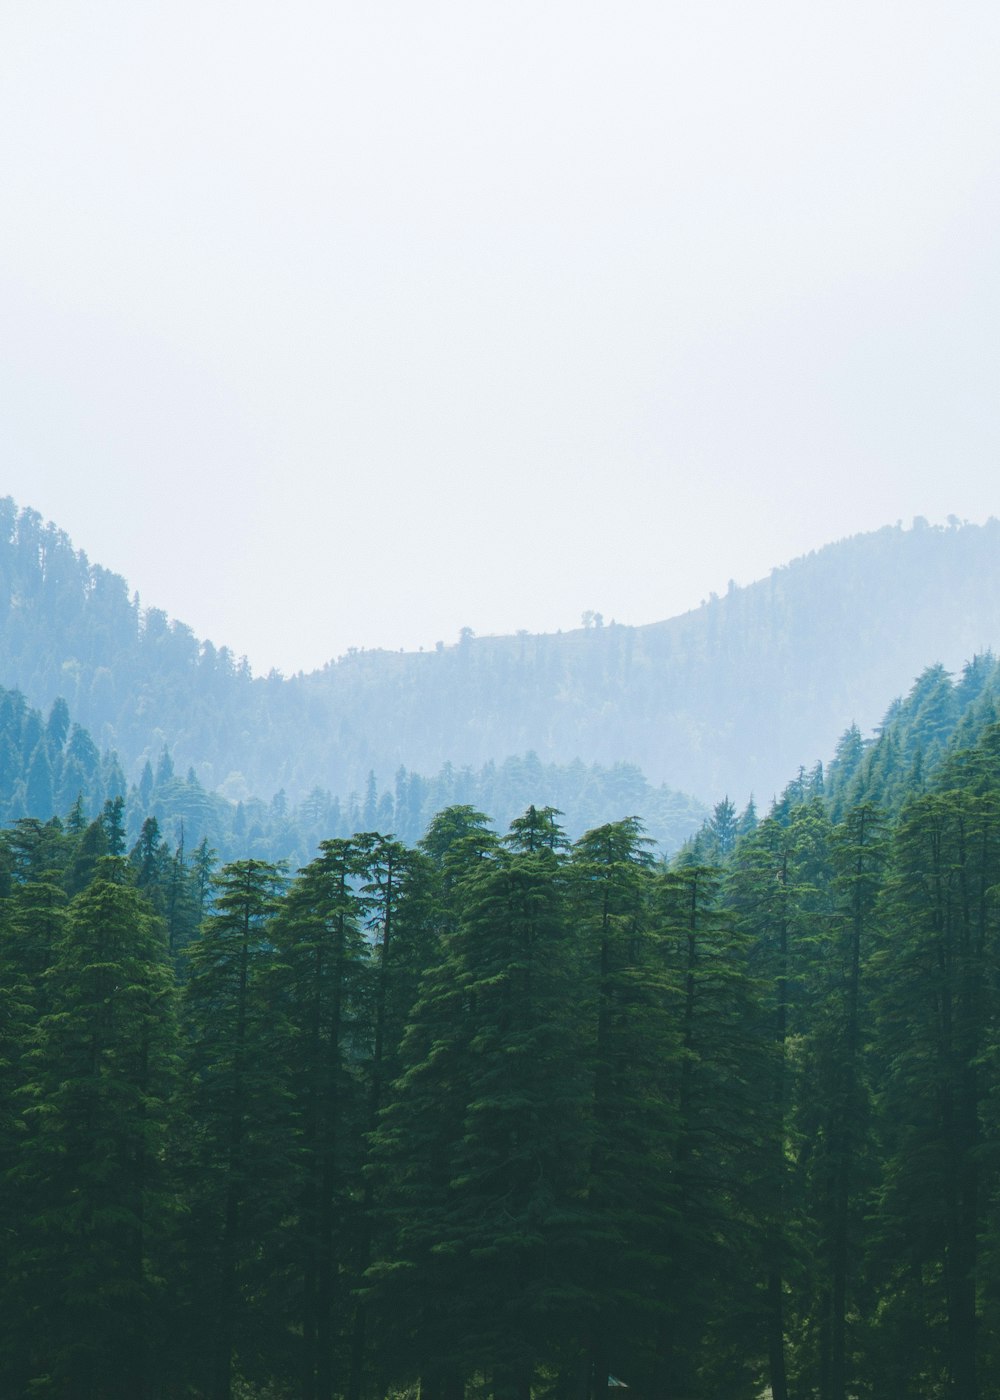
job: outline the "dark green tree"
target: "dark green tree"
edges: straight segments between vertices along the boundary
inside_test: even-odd
[[[134,880],[159,915],[164,915],[166,906],[166,889],[170,860],[169,853],[162,840],[156,816],[149,816],[143,823],[139,838],[129,853],[129,860],[132,867]]]
[[[362,908],[355,887],[355,852],[350,841],[335,839],[322,842],[319,856],[297,876],[272,927],[279,965],[275,981],[289,1035],[286,1057],[290,1071],[290,1132],[296,1147],[296,1166],[287,1211],[293,1237],[286,1249],[297,1280],[294,1296],[300,1299],[295,1324],[302,1337],[301,1393],[305,1400],[328,1400],[345,1377],[343,1318],[348,1311],[347,1289],[358,1248],[359,1215],[364,1192],[361,1180],[361,1138],[367,1119],[361,1061],[366,1046],[370,965],[362,929]]]
[[[194,1134],[188,1169],[191,1206],[190,1271],[191,1319],[200,1387],[215,1400],[229,1400],[235,1360],[247,1372],[257,1367],[259,1347],[267,1341],[266,1319],[250,1307],[262,1245],[276,1231],[275,1210],[284,1196],[279,1187],[289,1172],[290,1145],[282,1137],[287,1099],[287,1068],[272,1052],[274,1036],[279,1035],[268,992],[277,958],[271,928],[283,882],[282,871],[271,863],[248,859],[225,866],[216,879],[215,907],[189,948],[190,974],[185,990],[185,1016],[188,1040],[189,1111]]]
[[[984,1241],[987,1201],[997,1188],[995,1117],[986,1110],[997,1089],[991,1050],[998,1012],[996,965],[998,942],[996,889],[1000,881],[1000,814],[995,796],[952,791],[917,798],[905,810],[895,839],[885,907],[887,936],[873,957],[878,1062],[885,1077],[879,1108],[886,1167],[880,1211],[881,1308],[874,1368],[880,1384],[899,1397],[938,1395],[977,1400],[985,1377],[979,1360],[981,1300],[977,1284]]]
[[[592,1041],[592,1132],[587,1190],[586,1240],[591,1297],[589,1325],[582,1359],[590,1395],[604,1397],[612,1372],[636,1388],[650,1382],[665,1286],[671,1266],[673,1156],[677,1133],[676,1094],[681,1049],[669,979],[650,926],[651,856],[638,818],[630,818],[589,831],[574,845],[570,870],[573,925],[582,955],[578,975],[578,1015],[590,1017]]]
[[[866,1051],[871,1033],[866,969],[880,931],[876,906],[887,859],[888,828],[883,812],[867,803],[849,809],[831,835],[836,909],[829,942],[819,967],[807,1049],[809,1065],[798,1113],[799,1130],[810,1148],[803,1153],[808,1180],[809,1210],[816,1234],[809,1290],[814,1297],[808,1311],[818,1321],[819,1389],[822,1400],[844,1400],[856,1391],[863,1352],[860,1320],[867,1311],[861,1266],[866,1235],[865,1221],[872,1211],[875,1173],[871,1088]]]
[[[727,884],[727,898],[748,941],[751,969],[762,988],[762,1035],[771,1042],[770,1072],[759,1083],[759,1102],[769,1162],[763,1181],[764,1264],[770,1382],[775,1400],[785,1400],[799,1381],[795,1367],[789,1367],[789,1339],[798,1334],[808,1310],[802,1305],[800,1285],[810,1264],[803,1246],[803,1221],[808,1209],[804,1198],[801,1153],[803,1138],[797,1119],[798,1104],[809,1101],[815,1086],[807,1084],[809,1033],[814,1026],[821,997],[817,969],[822,965],[833,931],[834,909],[831,856],[831,826],[820,799],[803,794],[789,806],[786,796],[737,851]]]
[[[367,1038],[365,1133],[374,1132],[386,1098],[386,1091],[401,1069],[400,1046],[422,976],[436,946],[434,923],[433,881],[429,860],[390,837],[367,831],[353,838],[354,870],[358,880],[363,923],[372,958]],[[359,1288],[353,1321],[347,1394],[348,1400],[360,1400],[364,1384],[364,1367],[369,1351],[368,1298]],[[356,1263],[356,1281],[359,1285],[374,1257],[378,1219],[374,1174],[365,1175]]]
[[[125,1400],[150,1394],[158,1360],[160,1284],[156,1245],[172,1208],[163,1155],[177,1051],[173,985],[161,930],[140,894],[128,884],[123,861],[104,860],[93,882],[70,904],[66,934],[58,943],[45,981],[51,1009],[39,1022],[26,1089],[26,1134],[13,1180],[25,1207],[13,1254],[22,1289],[20,1314],[24,1330],[16,1351],[21,1385],[26,1391],[92,1400]]]
[[[722,906],[719,869],[685,863],[658,876],[654,913],[657,955],[670,996],[669,1007],[681,1050],[671,1094],[676,1123],[670,1167],[672,1212],[666,1222],[671,1263],[659,1298],[656,1349],[650,1394],[700,1397],[749,1391],[760,1372],[759,1336],[766,1331],[766,1311],[758,1298],[773,1163],[763,1089],[773,1075],[774,1045],[763,1023],[763,986],[751,967],[751,940],[739,922]]]
[[[511,833],[513,848],[478,861],[463,881],[463,915],[440,964],[425,977],[404,1047],[407,1065],[377,1138],[382,1170],[394,1183],[395,1240],[379,1272],[403,1280],[415,1374],[424,1374],[430,1393],[459,1394],[464,1378],[484,1371],[496,1397],[527,1397],[539,1364],[563,1353],[568,1340],[578,1335],[584,1292],[577,1281],[585,1256],[580,1247],[590,1127],[590,1083],[586,1045],[572,1002],[574,951],[569,935],[565,883],[550,822],[540,843],[533,837],[538,823],[530,816]]]

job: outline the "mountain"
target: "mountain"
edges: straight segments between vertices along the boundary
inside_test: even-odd
[[[446,765],[471,770],[524,753],[543,764],[634,764],[651,780],[714,801],[723,791],[767,801],[801,763],[831,752],[847,718],[866,731],[879,720],[888,696],[904,693],[930,660],[952,671],[971,655],[1000,645],[1000,521],[932,527],[922,520],[839,541],[676,618],[642,627],[593,624],[568,633],[477,638],[465,631],[457,644],[426,653],[353,651],[311,674],[254,678],[246,664],[153,607],[143,608],[122,578],[90,562],[57,527],[6,499],[0,507],[0,684],[21,691],[32,705],[47,709],[60,696],[102,749],[117,752],[131,779],[169,747],[178,770],[191,768],[204,788],[237,799],[282,792],[293,802],[318,789],[340,794],[364,793],[373,772],[384,790],[402,768],[432,775]]]
[[[1000,978],[1000,664],[984,653],[953,678],[931,665],[868,741],[849,726],[830,765],[799,771],[761,820],[721,800],[704,830],[672,864],[652,859],[636,817],[602,824],[569,845],[551,809],[531,806],[502,837],[465,804],[439,812],[417,849],[374,831],[329,842],[292,878],[264,859],[239,860],[212,875],[212,850],[166,843],[150,817],[129,851],[122,811],[165,802],[175,781],[167,757],[120,802],[117,773],[58,701],[46,719],[15,692],[0,692],[0,772],[27,803],[83,781],[111,797],[98,820],[18,820],[0,832],[0,1289],[0,1395],[129,1400],[134,1396],[564,1395],[607,1392],[612,1371],[635,1396],[996,1398],[1000,1329],[987,1280],[1000,1248]],[[542,791],[558,778],[536,760],[523,774]],[[955,1259],[970,1287],[953,1286]]]
[[[329,760],[355,747],[427,768],[445,756],[457,763],[478,763],[500,754],[532,749],[544,759],[634,763],[650,777],[711,801],[724,791],[767,800],[800,764],[830,752],[848,717],[866,731],[881,718],[888,696],[903,694],[930,661],[954,671],[969,657],[1000,643],[1000,521],[981,526],[891,528],[845,540],[798,560],[749,587],[735,587],[683,616],[647,626],[596,626],[558,635],[470,638],[429,656],[359,652],[290,683],[301,704],[328,714],[339,727],[330,740]]]

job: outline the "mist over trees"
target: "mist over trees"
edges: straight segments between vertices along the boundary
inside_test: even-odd
[[[484,765],[479,771],[446,764],[431,778],[399,768],[390,787],[380,788],[372,770],[361,792],[351,792],[342,799],[316,786],[295,804],[281,790],[268,801],[253,797],[236,802],[205,790],[192,766],[183,777],[176,770],[170,750],[165,746],[154,764],[146,760],[135,782],[128,783],[116,752],[100,753],[89,733],[72,720],[65,700],[57,699],[47,716],[29,706],[20,692],[0,690],[0,823],[75,811],[80,820],[96,816],[108,800],[121,799],[124,833],[134,841],[147,818],[155,821],[165,837],[208,842],[225,860],[244,855],[304,865],[325,836],[345,836],[378,826],[415,844],[440,809],[462,802],[490,808],[502,825],[514,818],[534,791],[562,809],[568,831],[577,836],[612,810],[641,809],[648,813],[649,834],[662,849],[674,852],[705,815],[702,804],[665,786],[654,790],[633,765],[542,764],[534,753]]]
[[[434,1396],[602,1397],[615,1376],[641,1397],[814,1397],[990,1400],[1000,1394],[992,1262],[998,1247],[997,962],[1000,949],[1000,748],[995,661],[973,660],[956,685],[932,667],[868,743],[848,728],[829,767],[800,772],[760,815],[723,799],[672,864],[653,858],[638,816],[601,824],[569,843],[554,808],[530,806],[503,833],[468,803],[442,809],[415,846],[375,830],[325,839],[298,873],[257,857],[215,865],[210,852],[165,844],[151,816],[128,844],[122,798],[108,798],[94,820],[21,817],[0,835],[0,1222],[6,1243],[0,1280],[0,1392],[128,1400],[145,1395],[372,1397],[414,1390]]]
[[[707,806],[648,783],[635,765],[518,757],[420,773],[400,764],[384,787],[371,767],[345,797],[320,786],[231,801],[143,710],[161,677],[178,713],[205,705],[183,742],[205,736],[209,699],[303,696],[325,677],[262,682],[139,604],[29,513],[9,518],[7,637],[18,663],[87,683],[104,704],[130,675],[134,699],[113,712],[147,747],[120,759],[110,718],[92,733],[75,710],[82,687],[40,707],[15,687],[0,692],[0,1395],[103,1400],[371,1400],[417,1394],[429,1400],[599,1400],[620,1383],[645,1400],[885,1400],[1000,1400],[1000,1318],[994,1264],[1000,1252],[1000,904],[1000,664],[982,650],[955,671],[927,665],[870,736],[843,714],[824,763],[790,766],[772,800],[721,783]],[[587,648],[595,637],[656,631],[599,626],[566,638],[474,640],[417,664],[466,669],[468,699],[506,646]],[[753,590],[736,590],[682,622],[716,676]],[[990,535],[960,528],[864,536],[848,549],[919,549],[923,567]],[[773,716],[783,723],[782,685],[806,685],[806,659],[772,679]],[[344,673],[372,679],[369,706],[376,713],[378,656],[348,659]],[[770,614],[764,634],[792,636],[807,611]],[[43,623],[60,592],[80,606],[46,632]],[[281,733],[283,699],[254,713]],[[93,623],[102,616],[123,646],[119,655]],[[825,569],[836,549],[787,571]],[[951,576],[943,562],[922,597]]]
[[[643,627],[622,626],[590,611],[579,631],[545,636],[476,637],[466,628],[458,642],[422,654],[354,651],[310,675],[253,677],[245,663],[130,595],[124,579],[89,562],[56,527],[7,500],[0,505],[0,685],[19,690],[44,712],[61,697],[102,753],[115,751],[130,781],[168,745],[178,772],[193,770],[202,786],[237,801],[283,793],[295,804],[317,787],[346,801],[351,792],[364,795],[371,771],[384,791],[402,766],[430,778],[449,764],[462,771],[533,752],[542,764],[634,765],[657,790],[661,783],[709,803],[722,791],[767,802],[797,764],[827,754],[846,721],[866,732],[933,658],[953,671],[972,655],[1000,644],[1000,523],[886,529],[839,542],[776,571],[762,582],[712,598],[691,614]]]

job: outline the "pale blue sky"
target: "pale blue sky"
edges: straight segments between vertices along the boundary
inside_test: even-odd
[[[93,559],[123,573],[144,598],[266,669],[312,667],[352,646],[429,647],[467,625],[479,632],[576,627],[585,608],[631,623],[667,616],[836,537],[918,515],[985,519],[998,503],[1000,9],[989,3],[548,3],[259,3],[9,0],[0,9],[0,491],[56,520]]]

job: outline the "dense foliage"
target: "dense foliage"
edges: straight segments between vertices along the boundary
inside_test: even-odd
[[[611,1375],[649,1397],[800,1400],[995,1400],[1000,1394],[1000,1309],[994,1272],[1000,1241],[1000,905],[1000,735],[985,657],[953,684],[931,670],[868,746],[848,732],[829,771],[799,775],[762,819],[724,803],[673,866],[652,859],[637,818],[604,823],[569,844],[551,807],[529,807],[503,837],[468,803],[441,810],[417,846],[374,832],[327,838],[295,877],[270,860],[242,858],[209,875],[210,852],[167,848],[150,816],[130,846],[120,795],[88,823],[77,803],[66,822],[21,817],[0,840],[0,1230],[6,1243],[0,1292],[0,1394],[102,1398],[263,1395],[360,1400],[419,1387],[422,1396],[583,1399],[605,1395]]]
[[[268,1397],[359,1400],[418,1392],[427,1400],[598,1400],[617,1377],[641,1400],[791,1400],[1000,1400],[1000,1054],[1000,667],[986,652],[955,677],[929,667],[869,740],[852,724],[828,766],[799,771],[762,817],[723,798],[671,863],[666,861],[703,814],[691,800],[648,783],[622,753],[740,791],[783,752],[809,752],[825,705],[847,715],[861,654],[892,690],[909,644],[890,603],[898,592],[924,648],[962,616],[964,650],[991,640],[1000,526],[885,531],[842,544],[671,623],[639,629],[591,624],[568,637],[472,639],[426,656],[352,655],[314,677],[264,680],[136,599],[36,515],[0,502],[0,633],[11,689],[0,691],[0,1366],[0,1395],[103,1400]]]
[[[536,792],[562,811],[567,829],[576,836],[618,810],[643,810],[651,836],[668,852],[675,851],[704,815],[702,804],[664,787],[653,789],[632,765],[543,764],[531,753],[474,771],[446,765],[431,779],[400,767],[391,789],[381,790],[370,771],[363,793],[350,792],[343,800],[316,786],[294,806],[282,790],[266,802],[256,797],[236,802],[206,790],[191,767],[184,778],[176,772],[169,748],[163,748],[154,764],[145,761],[136,781],[128,785],[116,752],[100,754],[90,734],[72,719],[66,701],[59,697],[46,716],[28,705],[21,692],[0,690],[0,823],[27,816],[43,819],[76,805],[80,818],[97,816],[106,800],[123,797],[126,834],[134,841],[147,817],[154,816],[161,830],[189,844],[206,841],[226,860],[246,856],[304,864],[321,839],[374,828],[391,829],[412,845],[422,836],[436,813],[446,806],[467,804],[490,809],[502,823],[512,820]]]

